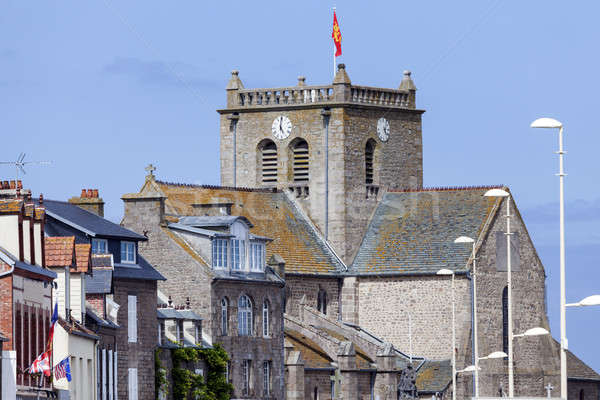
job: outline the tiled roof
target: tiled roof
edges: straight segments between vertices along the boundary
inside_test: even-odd
[[[95,269],[93,275],[94,276],[86,275],[85,278],[85,289],[87,294],[107,294],[112,292],[112,277],[113,271],[110,269]]]
[[[68,237],[45,237],[45,265],[48,267],[61,267],[73,265],[74,257],[75,236]]]
[[[439,392],[444,391],[448,386],[452,378],[452,368],[450,360],[435,361],[427,360],[422,363],[422,365],[416,370],[416,384],[419,394]]]
[[[491,187],[465,188],[385,193],[375,212],[349,272],[355,274],[388,274],[433,273],[444,267],[457,271],[464,270],[471,251],[471,246],[452,243],[458,236],[469,236],[477,240],[497,200],[483,195]]]
[[[114,238],[136,240],[147,240],[145,237],[123,227],[75,205],[67,202],[48,200],[44,200],[44,204],[46,212],[49,217],[60,221],[92,236],[112,237]]]
[[[91,244],[75,244],[76,262],[76,272],[80,272],[84,273],[90,271],[91,263]]]
[[[286,262],[286,273],[325,274],[334,274],[344,270],[344,266],[327,245],[318,232],[284,193],[271,190],[253,189],[238,189],[210,186],[181,185],[156,181],[157,188],[162,191],[167,198],[165,202],[167,214],[183,216],[197,215],[198,211],[193,205],[220,203],[227,201],[232,202],[231,211],[232,216],[245,216],[254,226],[251,230],[252,234],[275,239],[267,247],[267,260],[274,254],[279,254]]]
[[[333,361],[327,354],[318,344],[307,338],[303,338],[300,334],[288,328],[285,328],[285,336],[287,341],[293,346],[295,350],[300,352],[305,364],[304,363],[305,368],[333,368],[331,364]]]

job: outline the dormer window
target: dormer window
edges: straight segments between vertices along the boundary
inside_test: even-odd
[[[121,262],[124,263],[128,263],[135,264],[136,262],[136,247],[134,242],[121,241]]]
[[[228,268],[228,245],[229,239],[215,239],[213,242],[213,258],[212,263],[214,268]]]
[[[104,254],[108,253],[107,240],[105,239],[94,239],[96,238],[92,239],[92,253],[95,254]]]
[[[232,270],[240,270],[245,269],[245,240],[237,239],[232,239]]]
[[[249,256],[250,260],[250,269],[253,271],[263,271],[265,263],[265,257],[264,253],[265,251],[265,247],[264,243],[250,243],[250,252]]]

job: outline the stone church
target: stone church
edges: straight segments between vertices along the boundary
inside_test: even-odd
[[[178,304],[190,299],[192,309],[203,317],[212,342],[222,342],[233,358],[228,374],[236,389],[233,398],[342,399],[449,398],[452,390],[451,356],[455,351],[457,371],[474,364],[474,326],[478,326],[479,357],[498,351],[507,351],[506,215],[502,214],[508,200],[511,208],[511,247],[514,334],[536,327],[549,328],[545,299],[545,271],[513,199],[482,196],[493,187],[423,188],[422,110],[416,108],[416,87],[407,71],[396,90],[353,85],[342,63],[331,85],[309,86],[301,76],[296,86],[247,90],[235,70],[226,88],[226,108],[220,110],[221,186],[193,185],[160,181],[151,170],[139,192],[123,196],[125,207],[124,226],[146,235],[149,241],[138,249],[168,280],[158,287]],[[552,385],[555,398],[559,392],[559,347],[550,335],[514,338],[515,393],[519,396],[545,396]],[[600,392],[600,376],[569,352],[569,399],[597,399]],[[479,378],[480,396],[499,396],[507,392],[507,359],[481,360]],[[472,397],[474,382],[472,374],[458,374],[456,389],[458,398]],[[474,239],[477,303],[473,301],[474,282],[472,244],[454,244],[461,235]],[[456,304],[456,346],[452,345],[452,297]],[[442,269],[451,270],[453,277],[437,274]]]

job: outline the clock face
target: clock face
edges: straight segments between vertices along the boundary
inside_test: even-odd
[[[272,133],[277,139],[282,140],[286,138],[290,135],[292,128],[292,124],[288,117],[282,115],[275,118],[272,125]]]
[[[385,142],[389,139],[390,131],[390,125],[388,121],[384,118],[383,117],[378,120],[377,125],[377,132],[379,137],[381,141]]]

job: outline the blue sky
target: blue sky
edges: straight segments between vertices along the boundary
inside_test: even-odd
[[[121,194],[137,191],[143,182],[146,164],[154,162],[161,180],[215,184],[219,182],[218,118],[215,109],[224,107],[226,82],[232,69],[239,69],[245,87],[294,86],[298,75],[306,75],[308,85],[327,83],[332,80],[331,4],[319,1],[287,2],[236,2],[157,1],[31,2],[4,0],[0,19],[0,131],[3,139],[0,160],[11,161],[23,150],[29,160],[53,160],[52,166],[30,166],[24,185],[50,198],[64,199],[80,193],[81,188],[98,188],[107,205],[107,217],[118,222],[122,214]],[[549,310],[553,335],[558,338],[558,223],[557,136],[551,132],[529,129],[529,123],[539,116],[553,116],[565,124],[567,227],[567,301],[574,301],[600,291],[600,234],[599,137],[596,116],[600,83],[600,57],[597,51],[599,2],[540,1],[514,2],[490,0],[450,2],[336,2],[343,39],[343,61],[354,84],[397,88],[405,68],[411,70],[417,87],[417,106],[423,108],[424,174],[426,186],[509,184],[548,274]],[[600,372],[600,351],[595,333],[600,329],[600,308],[568,309],[568,334],[571,350]],[[15,171],[3,166],[3,179],[13,178]]]

